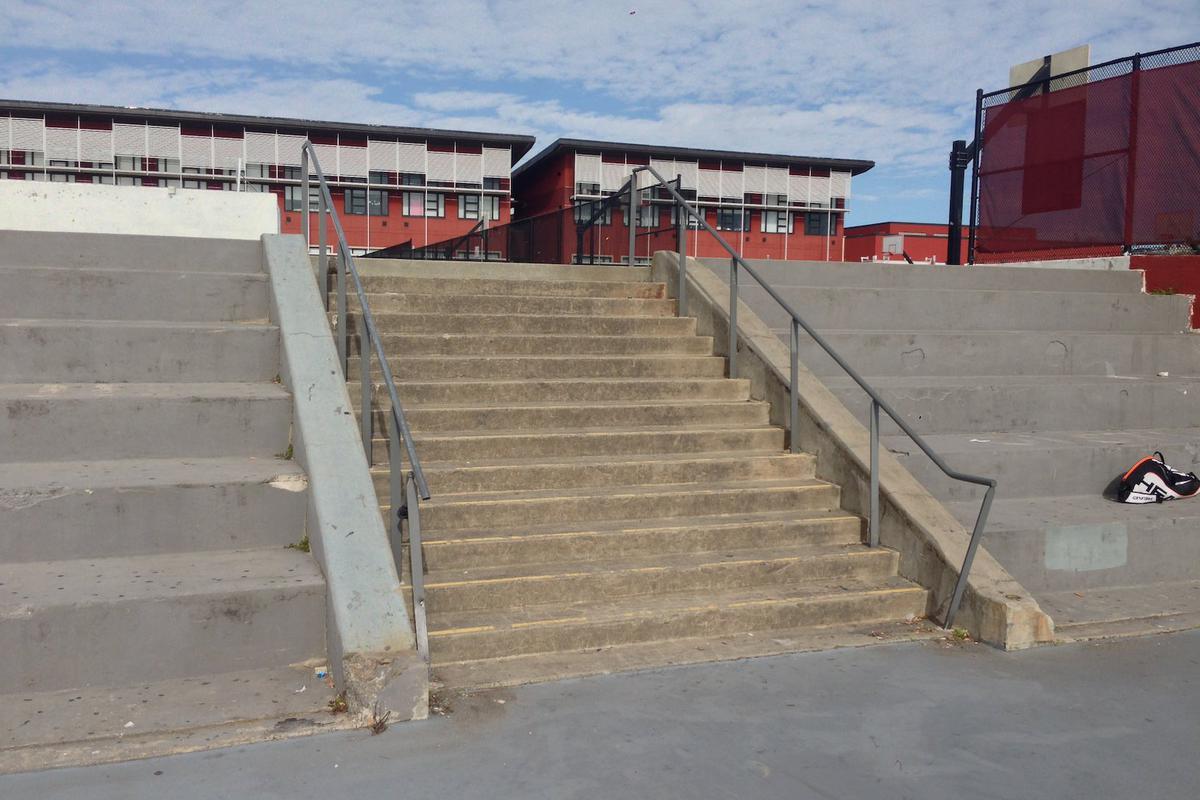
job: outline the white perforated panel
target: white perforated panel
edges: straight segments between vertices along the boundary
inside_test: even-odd
[[[348,147],[342,144],[339,148],[339,175],[351,177],[360,177],[364,178],[368,177],[367,147]]]
[[[603,163],[601,171],[601,191],[615,191],[620,189],[628,179],[629,175],[629,168],[622,164]]]
[[[754,193],[761,194],[766,193],[766,171],[764,167],[752,166],[746,166],[743,173],[744,179],[744,191],[747,193]],[[777,195],[781,192],[775,192]]]
[[[830,179],[827,177],[817,177],[815,176],[811,178],[809,202],[813,202],[828,203],[830,199]]]
[[[790,175],[788,185],[788,196],[790,202],[798,202],[807,204],[809,199],[809,178],[806,174],[802,176]]]
[[[148,151],[147,155],[151,157],[180,158],[180,131],[178,127],[154,126],[147,126]]]
[[[648,171],[641,171],[637,173],[638,177],[637,184],[638,188],[645,188],[657,184],[657,179]]]
[[[122,155],[145,156],[146,142],[146,133],[144,125],[133,125],[114,123],[113,128],[113,137],[115,152]]]
[[[108,163],[113,161],[113,153],[112,134],[111,130],[92,130],[84,129],[79,131],[80,145],[80,160],[83,161]]]
[[[277,164],[291,166],[300,166],[301,160],[301,147],[305,137],[295,135],[277,134]]]
[[[508,178],[511,172],[511,151],[507,148],[493,148],[483,147],[482,164],[483,177]]]
[[[427,155],[427,180],[454,181],[454,153],[430,151]]]
[[[393,141],[384,141],[368,140],[368,170],[373,171],[397,172],[397,144]]]
[[[11,128],[12,148],[18,150],[42,151],[44,143],[43,135],[44,131],[44,121],[40,118],[35,119],[14,117],[11,120]]]
[[[247,163],[272,164],[276,163],[275,133],[245,132],[245,146]]]
[[[214,137],[213,144],[214,168],[226,170],[232,170],[238,168],[238,161],[244,158],[244,139],[230,139]]]
[[[575,159],[575,183],[593,183],[598,184],[602,182],[602,166],[601,157],[594,155],[576,154]]]
[[[338,147],[334,145],[315,144],[313,148],[322,170],[328,179],[339,174],[338,155]]]
[[[204,137],[184,135],[181,138],[181,166],[188,167],[212,168],[212,137]]]
[[[710,197],[719,196],[721,187],[720,172],[716,170],[698,169],[698,182],[697,191],[699,196]]]
[[[675,171],[681,178],[683,189],[698,190],[699,186],[699,180],[698,175],[699,171],[697,162],[692,162],[676,160],[674,163],[675,167]]]
[[[789,171],[787,168],[767,167],[765,177],[765,192],[773,194],[789,194]]]
[[[78,128],[71,128],[46,127],[45,152],[46,159],[78,161]]]
[[[397,147],[397,168],[399,172],[418,173],[424,173],[426,168],[426,147],[422,144],[400,142]]]
[[[836,198],[848,198],[850,195],[850,188],[851,174],[848,172],[836,172],[831,172],[832,196]]]
[[[737,172],[721,170],[720,175],[721,184],[720,197],[737,198],[742,198],[744,191],[744,176],[742,172]]]
[[[481,154],[458,153],[455,159],[456,181],[470,183],[482,183],[483,173],[483,158]]]
[[[655,170],[662,175],[665,180],[670,181],[674,179],[676,175],[674,160],[668,159],[662,159],[650,158],[650,166]]]

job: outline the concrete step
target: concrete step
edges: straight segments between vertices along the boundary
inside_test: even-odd
[[[1141,458],[1157,450],[1164,452],[1172,465],[1190,472],[1200,469],[1200,428],[1179,429],[1134,429],[1122,431],[1049,431],[1030,433],[976,433],[936,434],[926,437],[928,443],[954,468],[998,479],[998,498],[1039,497],[1062,495],[1097,495]],[[951,500],[982,499],[982,490],[947,478],[905,436],[883,437],[882,443],[896,455],[909,471],[938,497]]]
[[[494,612],[471,611],[458,614],[441,614],[431,621],[431,652],[434,665],[526,654],[570,651],[652,641],[666,641],[703,635],[716,636],[764,630],[830,624],[831,619],[846,624],[903,619],[906,615],[923,616],[926,604],[926,590],[894,577],[879,581],[863,583],[847,580],[750,590],[660,596],[649,606],[637,598],[595,603],[537,606]]]
[[[811,262],[750,259],[750,265],[774,287],[845,287],[907,289],[1043,291],[1141,292],[1143,285],[1143,275],[1139,270],[1120,269],[1106,270],[1047,268],[991,265],[958,266],[895,263],[883,264],[877,263]],[[728,282],[728,259],[701,259],[718,277]],[[753,278],[744,275],[740,283],[747,285],[753,284]]]
[[[626,356],[575,355],[565,356],[499,356],[483,357],[461,356],[413,356],[397,355],[390,358],[394,375],[404,375],[423,380],[492,378],[498,380],[513,378],[555,379],[560,378],[723,377],[725,370],[725,359],[709,355],[648,355]],[[358,380],[361,373],[359,357],[351,357],[346,375],[350,381]],[[372,358],[372,373],[378,379],[380,372],[378,361]]]
[[[281,385],[270,383],[119,383],[115,384],[0,384],[0,440],[5,442],[0,462],[77,461],[82,453],[93,459],[255,456],[266,457],[288,450],[292,398]]]
[[[431,532],[489,527],[495,530],[540,523],[572,523],[601,520],[639,520],[714,514],[741,514],[759,511],[791,510],[798,514],[813,510],[831,510],[839,508],[839,488],[814,479],[799,480],[613,487],[609,489],[548,490],[519,493],[505,492],[444,496],[422,504],[422,525]]]
[[[238,240],[198,237],[145,236],[58,232],[54,233],[0,230],[0,252],[5,266],[35,267],[39,266],[78,269],[106,269],[175,272],[253,273],[262,272],[262,243],[258,240]]]
[[[568,296],[564,297],[547,297],[523,295],[401,294],[369,294],[367,300],[373,313],[481,314],[620,316],[675,316],[675,300]]]
[[[325,585],[315,561],[307,554],[283,548],[8,564],[0,564],[0,652],[5,652],[5,669],[0,675],[0,692],[50,691],[85,686],[114,686],[292,664],[323,655],[325,647]]]
[[[1200,419],[1200,378],[1138,378],[1091,376],[1061,376],[1050,378],[1035,376],[947,376],[939,377],[887,377],[869,381],[918,433],[940,433],[997,431],[1123,430],[1136,428],[1177,427],[1181,421]],[[827,386],[862,420],[867,420],[869,400],[862,390],[848,378],[826,378]],[[880,420],[883,434],[899,433],[898,428],[884,415]]]
[[[439,261],[398,259],[359,259],[356,263],[363,278],[379,276],[405,276],[444,279],[472,279],[588,282],[592,281],[611,282],[649,281],[650,267],[630,267],[618,265],[571,265],[494,262]]]
[[[731,426],[764,425],[768,423],[769,403],[754,401],[703,401],[689,402],[614,403],[472,406],[414,406],[405,410],[410,426],[423,434],[443,431],[534,430],[556,430],[609,426],[712,426],[725,423]],[[376,425],[384,423],[387,417],[382,410],[376,410]],[[356,414],[360,411],[360,402],[354,402]]]
[[[713,355],[713,341],[711,337],[657,335],[653,336],[570,334],[447,334],[426,335],[408,334],[381,334],[385,351],[406,358],[414,356],[609,355],[677,354],[690,355]],[[352,339],[350,353],[358,356],[361,351],[357,335]]]
[[[0,367],[0,382],[16,383],[25,382],[84,382],[271,381],[279,372],[279,328],[268,324],[217,322],[170,323],[97,320],[0,320],[0,350],[11,354]]]
[[[973,290],[805,287],[790,287],[780,292],[806,321],[818,330],[1006,330],[1146,332],[1180,333],[1189,329],[1191,296],[1162,296],[1128,293],[1065,291],[977,291]],[[744,286],[739,295],[773,329],[788,329],[791,317],[759,287]]]
[[[1057,592],[1044,594],[1040,601],[1043,607],[1054,619],[1056,636],[1059,641],[1068,642],[1150,635],[1200,628],[1200,580],[1114,587],[1086,592]]]
[[[283,546],[298,540],[304,528],[307,497],[305,474],[295,462],[267,458],[208,458],[81,461],[0,464],[0,563],[44,561],[64,558],[96,558]]]
[[[472,461],[522,457],[526,458],[547,457],[554,459],[581,456],[621,456],[637,454],[675,454],[709,452],[725,450],[782,450],[784,437],[781,429],[764,425],[752,427],[697,427],[686,429],[671,427],[630,427],[536,432],[526,431],[494,431],[483,434],[471,432],[450,432],[431,434],[414,433],[414,438],[422,461]],[[372,442],[375,463],[387,463],[387,439],[377,438]]]
[[[589,378],[470,380],[432,380],[407,370],[395,372],[399,398],[404,406],[492,403],[526,403],[623,402],[698,400],[749,400],[750,382],[744,379],[727,380],[715,377],[639,378]],[[382,384],[375,382],[375,397],[386,397],[387,393]],[[351,396],[361,396],[361,387],[353,384],[350,389]]]
[[[665,284],[641,280],[603,280],[581,281],[573,279],[508,278],[441,278],[393,275],[363,275],[362,280],[365,291],[371,294],[392,293],[514,296],[519,295],[549,297],[591,297],[661,299],[667,297]]]
[[[848,579],[863,582],[883,579],[895,573],[898,561],[895,551],[855,544],[847,546],[795,545],[773,549],[759,547],[745,550],[729,548],[718,553],[690,553],[650,556],[643,554],[599,562],[592,559],[522,566],[507,565],[429,572],[426,581],[428,611],[432,615],[476,610],[491,611],[520,608],[530,605],[592,603],[615,599],[688,592],[707,594],[725,590],[790,586],[801,582]]]
[[[269,317],[267,276],[260,274],[41,267],[0,267],[0,282],[7,288],[0,296],[0,318],[123,320],[154,320],[176,322],[205,322],[265,320]]]
[[[507,334],[532,335],[575,335],[636,337],[695,336],[696,319],[670,316],[644,316],[607,314],[603,316],[589,316],[580,314],[440,313],[412,313],[384,312],[370,300],[372,313],[381,335],[400,334],[437,335],[479,335],[498,336]],[[351,309],[347,315],[350,332],[357,331],[357,312]]]
[[[1181,500],[1162,504],[1139,506],[1119,504],[1097,494],[1000,500],[993,504],[983,544],[1034,596],[1056,591],[1081,591],[1118,586],[1151,584],[1166,581],[1200,580],[1200,500]],[[947,504],[951,511],[961,519],[976,512],[968,502]]]
[[[814,477],[816,459],[807,453],[793,454],[767,450],[684,454],[584,457],[555,460],[543,458],[522,458],[466,463],[421,461],[431,492],[442,495],[478,492],[517,491],[634,485],[701,483],[712,481],[769,480]],[[386,501],[388,494],[388,470],[385,464],[371,469],[380,501]]]
[[[329,715],[328,704],[335,693],[322,681],[314,677],[313,666],[302,664],[122,685],[0,695],[0,707],[13,711],[0,716],[0,774],[86,764],[106,763],[288,736],[348,728],[351,715]]]
[[[945,632],[920,618],[910,620],[891,620],[854,624],[759,630],[729,631],[720,634],[667,640],[657,640],[581,650],[513,656],[440,665],[434,669],[433,679],[444,690],[462,690],[468,692],[540,682],[701,663],[848,647],[862,647],[945,638]]]
[[[506,565],[556,563],[578,559],[585,553],[595,564],[638,556],[646,558],[670,554],[720,553],[755,548],[780,548],[802,544],[814,546],[843,546],[861,543],[862,519],[839,510],[798,512],[791,509],[783,511],[761,511],[744,514],[728,514],[641,521],[591,521],[574,525],[555,524],[528,525],[502,532],[486,528],[448,532],[428,531],[422,542],[427,569],[452,573],[479,567],[497,567]]]
[[[885,331],[874,330],[820,331],[833,347],[861,374],[869,376],[1040,375],[1127,375],[1154,376],[1163,370],[1174,376],[1200,376],[1200,334],[1124,333],[1057,331]],[[838,377],[845,374],[819,346],[805,335],[801,336],[800,361],[817,375]],[[785,342],[790,335],[785,327],[776,331]]]

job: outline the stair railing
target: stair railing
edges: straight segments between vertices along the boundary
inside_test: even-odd
[[[378,360],[390,405],[388,430],[389,500],[388,532],[397,572],[402,584],[404,577],[403,520],[407,520],[408,538],[408,560],[418,650],[428,662],[429,658],[419,503],[431,496],[398,393],[394,377],[351,251],[338,215],[333,205],[331,192],[312,143],[305,139],[301,152],[302,228],[306,246],[310,246],[310,217],[312,210],[310,196],[310,167],[317,180],[318,262],[318,282],[324,288],[328,268],[327,227],[331,222],[336,238],[334,253],[336,280],[336,306],[334,328],[339,363],[344,379],[348,379],[349,334],[347,312],[347,278],[352,279],[359,304],[357,324],[361,393],[360,431],[368,466],[374,463],[373,443],[374,431],[372,356]],[[403,454],[407,455],[408,471],[404,469]]]
[[[967,585],[969,574],[985,528],[997,483],[995,479],[960,472],[949,467],[933,449],[827,341],[805,321],[789,303],[739,255],[737,251],[705,220],[704,215],[687,201],[671,182],[650,166],[634,167],[628,186],[630,194],[630,217],[632,222],[638,206],[637,172],[647,171],[670,193],[677,209],[679,271],[677,293],[680,317],[687,315],[687,237],[690,220],[694,219],[697,227],[706,230],[730,256],[729,289],[729,376],[736,377],[737,339],[737,313],[740,270],[748,274],[791,316],[790,357],[790,406],[791,452],[798,452],[799,409],[798,388],[800,330],[804,330],[870,398],[869,546],[878,547],[880,538],[879,457],[879,421],[881,410],[918,446],[945,475],[955,480],[987,487],[955,585],[943,628],[951,628]]]

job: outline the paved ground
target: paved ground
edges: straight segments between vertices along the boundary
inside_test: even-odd
[[[983,798],[1196,798],[1200,781],[1200,631],[1006,654],[981,646],[922,643],[786,656],[562,682],[457,699],[450,716],[398,726],[379,736],[351,732],[118,765],[0,777],[3,800],[249,798],[598,798]]]

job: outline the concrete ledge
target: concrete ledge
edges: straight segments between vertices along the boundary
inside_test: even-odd
[[[885,450],[881,454],[881,543],[900,552],[900,574],[930,589],[929,617],[943,619],[969,540],[969,532]],[[817,378],[801,365],[798,383],[801,428],[793,432],[804,451],[817,455],[817,476],[842,486],[842,507],[866,517],[869,500],[869,432]],[[976,638],[1006,649],[1020,649],[1053,639],[1053,623],[1017,581],[986,552],[986,541],[978,553],[955,626],[967,628]],[[771,406],[771,422],[788,429],[790,350],[743,301],[738,306],[739,327],[737,377],[751,380],[753,399],[767,400]],[[697,261],[689,258],[688,315],[697,318],[698,333],[715,337],[715,353],[728,356],[729,287]],[[678,255],[671,252],[658,252],[653,259],[653,280],[666,281],[670,295],[678,293]]]
[[[281,378],[294,396],[293,454],[309,475],[308,537],[328,584],[328,653],[335,681],[360,713],[369,713],[377,705],[396,720],[425,718],[428,707],[428,667],[418,654],[396,568],[346,386],[338,368],[336,350],[303,239],[296,235],[263,235],[263,261],[271,283],[272,318],[281,330]]]
[[[4,180],[0,185],[0,225],[9,230],[86,233],[130,234],[256,240],[265,233],[276,233],[279,229],[279,212],[275,196],[269,193],[243,193],[167,188]]]

